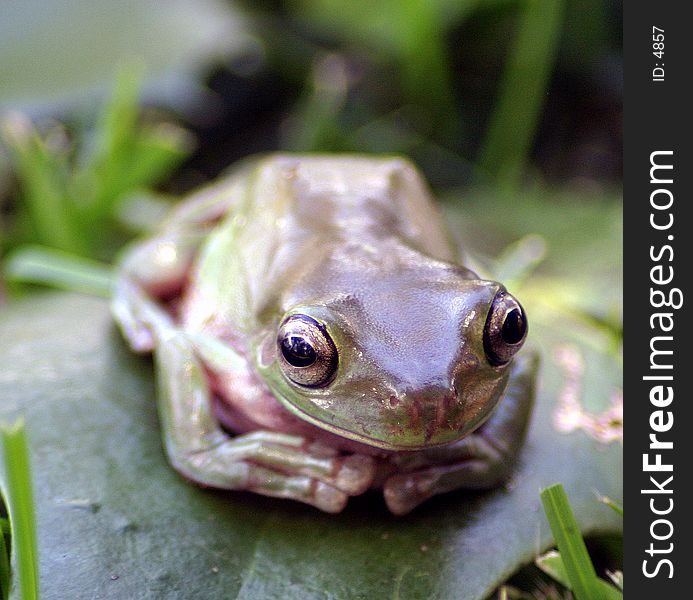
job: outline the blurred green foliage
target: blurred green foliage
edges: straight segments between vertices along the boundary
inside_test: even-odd
[[[163,180],[186,158],[193,148],[192,136],[185,130],[167,122],[147,123],[140,116],[139,91],[142,76],[134,66],[120,70],[117,76],[111,101],[106,104],[93,128],[71,138],[60,124],[55,124],[41,134],[22,113],[8,113],[2,121],[2,138],[8,149],[14,171],[20,185],[9,234],[3,241],[3,250],[10,253],[3,270],[7,281],[31,282],[104,295],[109,294],[110,278],[108,268],[94,260],[110,260],[115,252],[131,235],[121,218],[124,208],[130,213],[143,212],[139,207],[162,201],[150,190]]]
[[[162,50],[190,16],[191,6],[180,0],[165,18],[180,21],[157,33],[162,43],[144,43],[139,24],[118,36],[105,33],[105,11],[87,11],[71,42],[83,61],[93,53],[92,80],[110,77],[99,56],[151,67],[145,78],[135,66],[119,73],[111,99],[96,118],[83,102],[66,114],[64,102],[55,105],[65,125],[44,118],[30,119],[20,112],[5,113],[0,134],[0,168],[3,145],[8,162],[0,170],[0,250],[5,254],[25,244],[38,245],[26,262],[12,260],[4,271],[23,279],[44,265],[47,248],[61,250],[58,272],[68,270],[69,255],[108,261],[135,230],[159,218],[164,205],[158,191],[178,167],[176,189],[186,189],[240,157],[259,150],[381,152],[407,154],[418,163],[435,186],[476,182],[491,184],[492,193],[514,194],[537,175],[531,164],[548,99],[554,96],[555,67],[580,76],[582,94],[588,95],[595,71],[619,41],[613,32],[614,8],[609,0],[590,0],[590,11],[581,11],[574,0],[388,0],[378,3],[356,0],[347,7],[335,0],[265,1],[237,6],[208,3],[196,18],[206,19],[210,42],[189,51],[207,62],[209,101],[182,116],[198,141],[198,152],[188,161],[193,136],[169,121],[179,118],[138,108],[140,77],[153,104],[172,106],[151,84],[160,77]],[[42,65],[52,76],[34,89],[37,97],[51,98],[50,85],[64,93],[74,79],[67,60],[65,70],[49,69],[52,40],[40,35],[40,26],[25,30],[36,49],[31,55],[23,50],[28,42],[6,37],[0,71],[12,74],[0,101],[11,108],[12,89],[28,90],[20,74],[34,72]],[[30,22],[35,2],[9,11],[8,22]],[[50,0],[58,24],[67,17],[68,6],[62,0]],[[153,16],[133,0],[132,8],[146,20]],[[234,40],[222,43],[220,32],[225,30]],[[50,272],[35,277],[56,283]],[[16,106],[28,108],[38,103],[32,99]],[[98,52],[92,50],[96,33],[100,35]],[[112,28],[124,28],[123,22],[113,18]],[[71,275],[80,278],[81,268],[77,264]],[[212,61],[212,45],[222,62]],[[543,145],[551,149],[557,142],[551,138]],[[132,52],[123,50],[129,35]]]
[[[186,157],[191,148],[191,140],[184,130],[169,124],[149,124],[140,122],[138,98],[139,77],[127,70],[119,74],[112,99],[106,106],[93,130],[76,139],[69,137],[60,125],[56,125],[43,134],[39,133],[27,118],[18,113],[9,113],[2,122],[3,139],[8,147],[15,173],[20,183],[20,194],[10,239],[39,244],[84,256],[104,257],[104,248],[118,239],[115,215],[121,203],[138,190],[155,185]]]
[[[296,10],[296,17],[328,37],[349,45],[356,52],[392,71],[392,78],[397,94],[396,104],[377,118],[367,114],[367,122],[355,131],[339,123],[340,103],[348,103],[348,74],[344,74],[339,82],[319,73],[328,66],[331,76],[337,71],[335,56],[330,64],[318,66],[317,73],[320,80],[299,116],[300,124],[293,147],[303,148],[307,145],[314,150],[359,150],[412,152],[419,145],[436,154],[460,152],[459,138],[464,134],[461,126],[462,112],[455,94],[455,79],[461,75],[453,69],[445,38],[477,9],[497,6],[497,1],[432,2],[425,0],[389,0],[374,7],[373,3],[360,1],[348,11],[340,11],[341,3],[335,0],[304,0]],[[558,39],[563,24],[564,0],[526,0],[508,4],[509,10],[517,12],[514,38],[505,61],[499,93],[482,142],[478,162],[487,175],[503,184],[516,186],[523,172],[530,150],[555,58]],[[466,156],[467,160],[477,161],[475,156]]]

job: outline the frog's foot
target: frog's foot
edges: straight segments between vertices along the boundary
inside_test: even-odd
[[[383,489],[386,503],[391,512],[398,515],[406,514],[432,496],[458,489],[487,489],[499,485],[509,477],[524,440],[535,392],[536,373],[538,366],[538,356],[530,352],[515,359],[507,388],[491,418],[475,432],[456,442],[444,446],[397,456],[394,461],[399,472],[386,480]]]
[[[505,480],[511,469],[512,463],[506,461],[499,451],[477,434],[472,434],[455,445],[456,463],[433,466],[411,472],[394,475],[387,479],[383,487],[384,497],[389,510],[395,515],[404,515],[426,500],[435,495],[448,492],[459,488],[474,489],[485,489],[493,487]]]
[[[203,485],[225,489],[246,490],[265,495],[293,499],[313,505],[326,512],[340,512],[346,504],[348,497],[361,494],[370,487],[375,473],[375,464],[372,458],[364,455],[328,456],[324,452],[310,453],[310,447],[303,438],[269,431],[258,431],[227,439],[210,448],[181,454],[179,449],[174,449],[172,460],[177,468],[185,477]]]
[[[156,332],[166,329],[172,329],[174,325],[171,319],[165,311],[156,305],[154,301],[146,294],[142,288],[134,283],[128,277],[120,277],[116,282],[111,303],[111,310],[126,340],[133,351],[143,353],[152,352],[156,344]]]

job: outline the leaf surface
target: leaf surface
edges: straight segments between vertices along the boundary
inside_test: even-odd
[[[184,481],[168,466],[161,449],[151,360],[130,354],[112,325],[105,301],[62,293],[37,295],[2,309],[0,316],[0,420],[10,421],[22,414],[26,420],[34,476],[42,598],[48,599],[197,598],[280,599],[482,599],[523,564],[529,563],[553,543],[539,495],[540,489],[558,481],[565,486],[582,533],[620,531],[623,519],[595,497],[595,490],[618,501],[622,500],[622,446],[619,442],[605,443],[582,429],[559,431],[556,426],[556,408],[576,388],[579,400],[594,414],[605,411],[621,389],[620,361],[600,332],[569,311],[555,313],[535,301],[536,289],[524,306],[530,316],[531,344],[542,349],[541,383],[529,434],[513,480],[504,488],[482,493],[456,492],[432,500],[402,519],[389,515],[377,491],[352,500],[343,514],[332,516],[299,504],[242,493],[202,490]],[[566,368],[566,352],[582,366],[582,371]],[[588,277],[590,266],[583,263],[584,271],[575,276]],[[551,248],[560,258],[560,246]]]

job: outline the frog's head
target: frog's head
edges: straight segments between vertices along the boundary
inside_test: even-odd
[[[497,282],[471,278],[472,272],[453,266],[412,275],[406,269],[393,276],[356,281],[349,277],[350,291],[337,284],[327,289],[311,289],[311,302],[292,302],[266,332],[258,353],[258,368],[274,394],[287,409],[310,423],[349,439],[390,450],[414,449],[446,443],[463,437],[486,419],[496,405],[507,382],[511,360],[526,339],[527,321],[520,303]]]

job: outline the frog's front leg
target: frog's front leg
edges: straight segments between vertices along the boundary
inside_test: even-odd
[[[529,353],[515,358],[508,385],[493,415],[480,429],[457,442],[445,446],[398,456],[396,463],[399,473],[388,478],[384,485],[384,496],[390,512],[400,515],[405,514],[432,496],[461,488],[474,489],[485,489],[493,487],[507,479],[516,460],[525,436],[534,399],[536,378],[538,366],[538,353]]]
[[[231,437],[221,429],[211,410],[211,395],[205,370],[190,336],[179,330],[174,330],[161,338],[155,352],[159,385],[159,409],[167,452],[172,463],[182,475],[202,485],[225,489],[246,490],[266,495],[294,499],[313,505],[327,512],[339,512],[344,508],[349,496],[361,494],[370,486],[374,473],[374,463],[370,457],[358,455],[338,456],[333,452],[312,446],[302,437],[267,431],[258,431]],[[237,356],[227,362],[227,366],[241,359]],[[233,350],[225,347],[224,353],[232,354]]]
[[[172,296],[183,286],[189,272],[194,256],[216,222],[232,209],[239,197],[238,178],[228,178],[206,187],[175,208],[162,224],[153,237],[128,247],[118,265],[119,274],[114,287],[111,308],[115,319],[132,349],[138,352],[152,352],[155,343],[150,320],[167,316],[160,310],[147,312],[152,303],[142,302],[142,298],[160,299]]]
[[[181,286],[185,278],[194,254],[204,236],[203,230],[164,231],[156,237],[132,247],[120,265],[120,273],[115,282],[111,303],[112,313],[130,347],[137,352],[152,352],[156,346],[154,330],[173,326],[169,315],[158,306],[154,305],[149,299],[165,297]]]
[[[294,499],[313,505],[327,512],[340,512],[350,496],[360,494],[370,487],[375,469],[372,458],[359,455],[338,456],[333,452],[309,443],[300,437],[265,430],[232,437],[222,430],[212,411],[211,393],[204,365],[213,370],[221,366],[228,369],[244,360],[231,349],[213,338],[187,333],[178,328],[163,309],[138,287],[125,279],[122,283],[124,296],[119,301],[130,304],[128,311],[142,321],[142,327],[152,333],[157,373],[159,412],[166,450],[171,463],[183,476],[201,485],[225,489],[246,490],[270,496]]]

